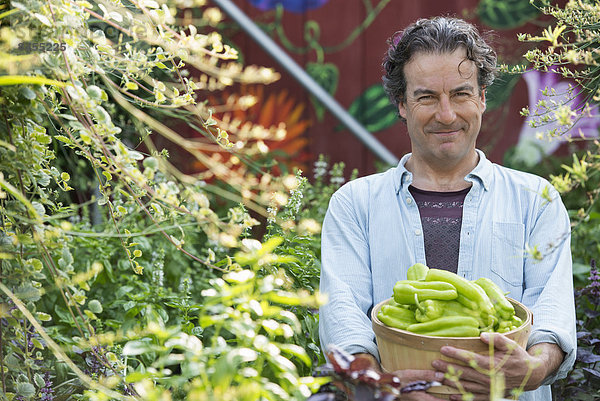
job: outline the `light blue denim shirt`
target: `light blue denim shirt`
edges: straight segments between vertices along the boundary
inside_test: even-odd
[[[479,163],[464,179],[473,184],[464,201],[457,274],[469,280],[486,277],[494,281],[512,298],[525,304],[533,312],[533,326],[527,347],[543,342],[556,343],[565,353],[565,358],[557,372],[543,383],[547,384],[565,376],[572,367],[576,356],[576,336],[569,217],[558,193],[547,181],[537,176],[492,164],[479,149]],[[328,301],[320,310],[320,336],[322,348],[333,343],[350,353],[367,352],[379,358],[370,319],[370,311],[374,305],[392,296],[394,283],[406,278],[407,269],[416,262],[426,263],[423,233],[418,207],[408,188],[412,181],[412,174],[404,166],[411,154],[406,154],[396,167],[385,172],[356,179],[344,185],[331,198],[322,231],[322,266],[320,291],[328,296]],[[548,401],[552,399],[549,385],[545,385],[534,391],[521,395],[521,401]],[[525,250],[536,246],[543,257],[540,261]]]

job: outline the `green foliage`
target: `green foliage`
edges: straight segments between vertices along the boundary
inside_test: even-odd
[[[302,176],[302,171],[297,171],[295,180],[290,186],[290,195],[284,207],[278,208],[274,203],[269,209],[269,215],[265,239],[276,238],[282,238],[283,242],[278,248],[282,254],[289,255],[293,259],[281,264],[281,270],[289,280],[293,288],[311,293],[318,290],[321,266],[320,261],[321,255],[320,228],[326,212],[329,200],[335,191],[345,182],[344,173],[344,163],[337,163],[330,167],[324,156],[320,155],[313,168],[314,178],[312,183]],[[298,306],[293,310],[301,322],[301,334],[294,337],[294,342],[306,349],[314,366],[319,366],[325,362],[320,346],[318,331],[318,314],[316,309]],[[355,179],[358,171],[354,170],[350,176],[350,180]],[[310,374],[306,369],[302,374]],[[268,273],[268,269],[261,270]]]
[[[483,23],[492,28],[499,29],[510,29],[518,27],[535,18],[540,14],[539,10],[531,4],[530,0],[481,0],[478,5],[476,11],[479,18]]]
[[[306,72],[322,87],[331,95],[333,96],[337,89],[339,78],[339,71],[336,65],[331,63],[307,63],[306,67]],[[318,120],[322,122],[326,108],[312,95],[311,100]]]
[[[571,241],[574,266],[574,279],[576,286],[576,304],[578,340],[578,353],[575,367],[567,378],[554,383],[553,388],[556,399],[589,400],[600,400],[598,386],[600,351],[597,340],[599,332],[598,323],[599,276],[594,266],[596,260],[600,260],[600,234],[599,230],[600,206],[598,200],[600,179],[600,143],[596,140],[590,140],[582,146],[574,147],[573,156],[566,159],[548,158],[532,169],[536,172],[549,178],[562,197],[569,212],[572,224],[572,236]],[[545,0],[539,8],[544,14],[554,17],[555,22],[539,36],[525,34],[519,35],[520,40],[542,44],[526,53],[525,58],[534,69],[559,74],[563,77],[574,81],[576,85],[570,87],[566,102],[541,100],[534,110],[525,109],[523,114],[533,116],[533,127],[542,127],[548,123],[555,123],[556,127],[540,136],[552,140],[563,137],[582,116],[590,117],[595,103],[600,99],[600,69],[598,65],[599,58],[597,50],[600,37],[600,10],[596,1],[568,1],[562,8]],[[583,103],[570,106],[567,102],[578,95],[584,99]],[[543,94],[551,98],[557,93],[553,88],[545,88]],[[586,140],[574,134],[569,141]]]
[[[213,154],[233,149],[229,137],[238,131],[214,118],[206,94],[240,82],[269,83],[278,77],[273,71],[254,66],[244,67],[234,62],[236,53],[212,27],[220,18],[218,9],[208,8],[191,26],[179,27],[175,16],[179,2],[65,3],[29,1],[13,3],[14,11],[0,12],[0,19],[10,17],[14,30],[1,29],[0,43],[0,177],[0,400],[60,399],[87,400],[227,400],[301,400],[323,381],[309,377],[313,362],[320,359],[315,310],[319,307],[317,238],[319,223],[302,218],[284,230],[281,224],[297,217],[275,218],[270,235],[263,242],[254,229],[271,198],[298,215],[303,193],[285,194],[301,176],[272,177],[266,172],[235,171],[210,158]],[[168,151],[155,146],[157,137],[170,141],[208,167],[209,174],[189,176],[170,163]],[[203,134],[211,146],[197,146],[170,129],[172,121],[185,121]],[[39,49],[39,42],[57,42],[59,50],[14,55],[16,46]],[[235,148],[243,161],[245,148]],[[199,73],[192,78],[189,66]],[[259,133],[260,127],[245,127]]]

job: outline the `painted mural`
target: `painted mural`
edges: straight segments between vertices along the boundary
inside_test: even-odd
[[[528,49],[527,45],[517,40],[517,33],[539,34],[549,23],[528,0],[423,0],[418,2],[395,0],[234,0],[236,4],[266,32],[369,131],[398,158],[411,150],[405,126],[398,120],[397,111],[389,102],[381,85],[381,62],[387,47],[386,41],[397,31],[418,18],[439,15],[451,15],[461,17],[475,24],[491,41],[498,52],[500,61],[510,66],[525,63],[522,57]],[[542,99],[540,90],[547,86],[554,89],[551,101],[562,102],[577,108],[581,101],[575,94],[566,95],[569,84],[556,74],[530,71],[523,74],[501,74],[487,93],[487,109],[478,143],[492,161],[502,163],[507,152],[520,161],[536,164],[544,155],[565,152],[565,135],[550,140],[539,137],[540,127],[532,127],[532,120],[521,115],[521,110],[526,107],[534,109]],[[293,128],[293,136],[280,145],[270,144],[281,151],[276,156],[280,162],[292,165],[296,162],[305,167],[324,153],[333,162],[344,161],[349,169],[358,168],[360,175],[371,173],[382,167],[375,156],[298,84],[293,78],[284,73],[276,84],[269,85],[253,107],[255,111],[288,106],[281,102],[267,103],[284,93],[303,114],[297,118],[303,129]],[[272,59],[234,24],[230,24],[226,34],[241,52],[241,56],[247,64],[267,65],[283,71],[277,60]],[[576,130],[568,135],[598,137],[599,120],[589,117],[577,122]]]

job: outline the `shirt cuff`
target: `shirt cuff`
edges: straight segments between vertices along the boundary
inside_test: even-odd
[[[367,353],[370,354],[375,357],[378,363],[381,363],[379,354],[376,346],[373,342],[372,346],[370,345],[352,345],[345,347],[345,351],[351,354],[363,353]]]
[[[569,336],[565,335],[559,335],[553,332],[544,331],[538,330],[539,331],[532,332],[528,340],[527,349],[536,344],[543,343],[549,343],[558,345],[565,353],[563,361],[556,371],[552,374],[545,378],[541,385],[549,385],[558,380],[566,377],[568,373],[573,367],[576,357],[576,351],[577,347],[576,344],[569,340]]]

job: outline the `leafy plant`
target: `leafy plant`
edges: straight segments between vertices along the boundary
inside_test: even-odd
[[[574,369],[567,378],[557,383],[553,387],[555,399],[584,400],[595,400],[600,398],[599,386],[600,382],[600,326],[598,317],[600,316],[600,277],[594,260],[592,259],[588,285],[576,291],[577,307],[577,320],[578,342],[577,358]]]
[[[536,3],[541,12],[554,18],[553,24],[545,29],[541,35],[520,34],[519,40],[540,43],[540,45],[524,54],[532,69],[558,74],[575,83],[569,87],[567,94],[557,94],[553,88],[545,88],[544,93],[550,100],[542,100],[532,109],[524,109],[523,114],[533,117],[533,126],[540,129],[540,137],[550,140],[567,139],[572,145],[579,141],[588,141],[584,146],[572,147],[575,152],[570,160],[553,160],[547,158],[545,175],[551,179],[553,185],[561,194],[569,211],[572,223],[572,249],[574,264],[574,278],[576,285],[576,301],[578,344],[578,353],[575,368],[566,379],[556,382],[553,387],[555,399],[592,400],[600,399],[597,380],[599,355],[597,318],[598,312],[597,271],[593,260],[598,260],[600,249],[598,241],[599,193],[597,184],[600,170],[600,142],[574,133],[566,135],[582,116],[593,117],[600,97],[600,75],[598,49],[600,34],[600,12],[595,1],[568,1],[563,7],[547,1]],[[554,127],[542,133],[543,127],[552,122]],[[575,97],[583,98],[583,102],[569,103]],[[552,101],[553,96],[563,101]]]
[[[1,9],[0,18],[10,18],[13,30],[3,26],[0,44],[0,120],[0,376],[2,400],[59,399],[103,400],[166,399],[305,399],[320,381],[305,376],[312,361],[298,340],[303,323],[294,313],[294,308],[318,308],[318,293],[294,287],[278,267],[296,260],[274,249],[279,240],[274,234],[264,245],[253,230],[273,196],[284,200],[292,176],[270,176],[267,171],[233,169],[210,157],[215,153],[235,151],[244,160],[244,146],[253,144],[240,135],[241,129],[216,117],[207,94],[240,83],[266,84],[278,78],[274,71],[256,66],[245,67],[234,61],[237,54],[213,28],[221,19],[220,11],[197,0],[192,5],[205,8],[201,19],[184,26],[177,10],[188,3],[175,1],[79,2],[56,3],[31,0],[12,3],[12,9]],[[187,175],[172,163],[164,141],[169,141],[207,167],[198,175]],[[172,128],[174,120],[187,123],[207,139],[205,146],[185,139]],[[251,125],[253,132],[269,138],[269,130]],[[309,244],[310,232],[303,234]]]

